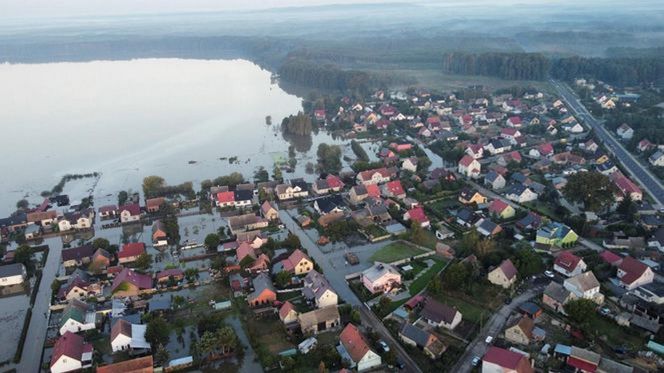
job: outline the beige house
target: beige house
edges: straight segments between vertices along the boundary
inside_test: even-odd
[[[268,201],[266,201],[262,204],[261,209],[261,211],[264,218],[270,221],[276,220],[279,218],[279,214],[277,209]]]
[[[557,283],[552,281],[546,288],[543,293],[542,299],[543,303],[552,309],[558,312],[565,314],[564,310],[564,306],[567,302],[576,298],[576,296],[566,289],[561,285]]]
[[[323,331],[337,328],[340,324],[340,316],[337,305],[318,309],[298,315],[298,321],[303,334],[316,334]]]
[[[600,293],[600,284],[594,275],[592,271],[589,271],[567,279],[564,282],[564,288],[571,292],[575,297],[588,299],[592,300],[598,304],[602,304],[604,301],[604,295]]]
[[[283,323],[287,325],[298,321],[299,313],[295,309],[292,303],[286,301],[279,310],[279,315],[280,319]]]
[[[488,276],[488,280],[493,284],[500,286],[504,288],[509,288],[516,282],[517,278],[517,270],[513,264],[509,259],[506,259],[496,268],[489,272]]]
[[[513,343],[524,345],[530,344],[533,339],[533,329],[535,328],[535,324],[533,320],[528,317],[523,316],[515,323],[510,327],[505,330],[505,339]]]

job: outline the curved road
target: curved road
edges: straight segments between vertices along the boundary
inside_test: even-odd
[[[660,207],[664,206],[664,187],[660,181],[630,153],[621,144],[612,134],[608,132],[600,122],[592,116],[589,112],[580,102],[578,98],[568,86],[555,80],[551,80],[551,84],[556,88],[561,96],[568,106],[574,113],[584,123],[592,128],[599,139],[606,145],[608,149],[640,184],[653,198]]]

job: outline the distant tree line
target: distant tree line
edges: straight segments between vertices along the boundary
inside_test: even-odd
[[[289,59],[278,70],[279,77],[284,81],[295,84],[313,88],[331,90],[365,92],[371,88],[381,86],[380,79],[364,71],[352,70],[343,70],[334,65],[328,64],[323,65],[299,59]]]
[[[657,82],[664,76],[664,58],[658,57],[624,58],[597,58],[571,57],[552,60],[538,53],[484,53],[451,52],[443,54],[442,65],[443,72],[453,74],[490,76],[511,80],[543,80],[550,76],[559,79],[569,80],[580,77],[597,79],[616,85],[632,85]]]
[[[443,54],[443,72],[452,74],[471,75],[477,75],[497,77],[510,80],[542,80],[546,78],[550,67],[550,62],[547,58],[540,54],[532,53],[494,53],[496,52],[478,54],[463,52],[451,52]]]
[[[292,115],[285,117],[282,121],[281,127],[282,131],[288,134],[296,135],[301,136],[306,136],[310,135],[313,129],[312,121],[310,116],[302,112],[298,112],[298,115]]]

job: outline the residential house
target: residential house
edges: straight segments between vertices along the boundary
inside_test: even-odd
[[[593,154],[596,153],[599,148],[599,146],[594,140],[590,139],[583,144],[583,149],[588,152]]]
[[[456,213],[456,223],[464,227],[469,228],[473,226],[480,218],[470,209],[466,208],[461,208]]]
[[[543,303],[558,312],[564,313],[564,306],[567,302],[576,298],[576,296],[559,283],[552,281],[544,290],[542,299]]]
[[[573,277],[578,275],[586,271],[587,266],[583,259],[579,257],[568,251],[563,251],[556,257],[554,261],[554,265],[553,269],[567,277]]]
[[[270,202],[266,200],[261,206],[261,212],[263,217],[269,221],[273,221],[279,219],[279,215],[278,211]]]
[[[93,348],[92,344],[85,342],[82,336],[69,332],[67,332],[56,341],[54,346],[50,363],[50,371],[53,373],[61,373],[77,371],[91,367],[93,358]]]
[[[111,292],[115,298],[120,298],[136,296],[142,293],[153,289],[153,284],[152,277],[148,274],[141,274],[127,268],[123,268],[120,273],[117,274],[113,280]]]
[[[93,308],[92,308],[86,303],[77,299],[71,299],[65,307],[60,317],[59,330],[60,335],[63,335],[68,332],[73,333],[89,330],[96,329],[96,314]]]
[[[535,327],[535,322],[529,317],[523,316],[505,330],[505,339],[510,342],[522,345],[528,345],[532,342],[543,339],[544,333],[542,329]]]
[[[606,263],[611,265],[612,266],[619,266],[622,262],[623,258],[621,256],[617,255],[612,252],[608,250],[603,250],[599,255],[600,259],[601,259]]]
[[[497,216],[503,219],[508,219],[514,216],[516,212],[514,208],[508,204],[499,199],[495,199],[489,206],[488,210],[490,214]]]
[[[55,222],[57,218],[57,212],[53,210],[49,211],[39,211],[31,212],[27,214],[27,224],[34,224],[39,225],[43,227],[47,227]]]
[[[234,206],[238,208],[245,208],[253,205],[254,198],[254,194],[253,189],[238,189],[241,187],[238,185],[236,189],[233,193],[234,193]]]
[[[338,213],[342,213],[345,205],[343,199],[340,194],[330,195],[314,200],[314,209],[321,215],[334,214]]]
[[[167,284],[170,282],[177,283],[183,280],[185,276],[184,271],[179,268],[168,268],[170,269],[165,269],[161,271],[156,274],[155,279],[157,284]]]
[[[160,247],[169,245],[167,239],[168,239],[166,227],[164,223],[160,220],[155,220],[152,226],[152,241],[155,247]]]
[[[358,174],[356,178],[358,183],[363,185],[378,184],[382,184],[387,182],[391,180],[396,176],[396,170],[390,169],[384,167],[382,168],[363,171]]]
[[[646,285],[653,282],[654,276],[652,269],[640,261],[633,258],[634,257],[627,256],[622,261],[622,262],[618,268],[617,276],[620,281],[621,286],[629,290],[635,289],[640,286]]]
[[[642,139],[637,145],[637,150],[640,152],[647,152],[657,147],[657,145],[652,143],[647,139]]]
[[[277,296],[275,288],[273,286],[269,275],[265,273],[261,273],[252,280],[253,288],[253,292],[247,295],[247,301],[250,307],[257,307],[266,305],[270,305],[277,300]]]
[[[298,316],[299,314],[292,303],[287,301],[279,308],[279,317],[284,325],[289,325],[294,323],[298,321]]]
[[[24,265],[20,263],[14,263],[0,266],[0,287],[6,286],[17,285],[22,284],[27,278],[27,274],[26,269]]]
[[[155,213],[159,211],[161,206],[166,202],[164,201],[166,201],[164,197],[160,197],[156,198],[146,199],[146,208],[147,212],[151,213]]]
[[[461,203],[466,204],[470,204],[474,203],[479,205],[480,204],[484,204],[487,202],[487,198],[484,195],[473,189],[463,188],[460,193],[458,199]]]
[[[236,206],[235,205],[235,194],[233,191],[225,190],[226,191],[221,191],[216,193],[216,198],[214,199],[217,207],[222,207],[220,208]]]
[[[92,219],[87,215],[83,214],[80,212],[73,213],[66,213],[61,220],[58,221],[58,228],[60,232],[66,232],[75,229],[81,230],[86,229],[90,229],[92,225]]]
[[[616,132],[619,137],[624,140],[631,140],[634,134],[634,130],[628,125],[624,123],[617,128]]]
[[[119,209],[120,219],[121,223],[129,223],[139,221],[141,217],[141,209],[138,203],[130,204],[120,206]]]
[[[578,240],[578,236],[572,229],[565,225],[557,222],[551,222],[541,227],[537,230],[536,239],[536,243],[541,245],[561,247],[564,247],[574,243]]]
[[[145,244],[141,242],[136,242],[134,243],[128,243],[122,246],[121,250],[117,253],[119,264],[134,263],[141,255],[146,253]]]
[[[455,329],[462,320],[462,314],[455,308],[439,302],[432,298],[428,297],[424,300],[424,305],[420,313],[420,318],[428,324],[434,327],[438,327],[450,330]]]
[[[528,214],[518,221],[517,221],[516,225],[519,229],[524,230],[531,230],[538,229],[542,222],[541,216],[531,211]]]
[[[482,373],[533,373],[534,370],[527,356],[523,354],[509,350],[493,346],[490,346],[482,359]]]
[[[118,214],[119,213],[118,208],[116,205],[106,205],[99,208],[98,212],[100,219],[104,220],[111,219],[115,218]]]
[[[499,266],[492,270],[488,274],[488,280],[493,284],[500,286],[504,288],[509,288],[516,282],[518,273],[516,268],[510,259],[505,259]]]
[[[114,373],[118,372],[129,373],[153,373],[154,371],[153,367],[154,363],[152,355],[151,355],[141,357],[120,362],[97,367],[96,372],[99,373]]]
[[[235,235],[235,234],[243,232],[266,228],[269,224],[268,220],[256,215],[253,213],[244,214],[235,216],[231,216],[227,218],[228,224],[231,230],[231,233]]]
[[[303,287],[302,294],[309,302],[315,304],[316,308],[320,308],[337,305],[338,301],[338,296],[325,277],[325,276],[314,270],[308,272],[303,281]]]
[[[458,163],[458,172],[466,177],[474,179],[479,178],[481,171],[481,165],[478,160],[468,155],[464,155]]]
[[[389,292],[393,289],[401,286],[401,275],[392,265],[375,261],[374,265],[362,272],[361,277],[364,286],[368,289],[371,294],[386,292]]]
[[[417,172],[418,160],[416,157],[409,157],[402,161],[401,165],[401,169],[404,170],[414,173],[416,173]]]
[[[400,180],[391,181],[386,183],[382,186],[382,193],[385,197],[390,198],[404,199],[406,197],[406,193],[402,185]]]
[[[470,144],[465,148],[465,153],[475,159],[481,159],[483,156],[484,147],[480,144]]]
[[[151,347],[150,343],[146,341],[145,336],[147,328],[147,325],[139,324],[133,324],[123,319],[117,319],[112,323],[110,341],[113,353],[123,351],[149,351]]]
[[[342,190],[344,186],[344,184],[339,177],[335,175],[329,174],[324,178],[320,178],[316,180],[313,184],[312,189],[317,195],[321,195],[328,194],[332,192],[338,192]]]
[[[99,282],[94,282],[90,279],[90,275],[86,272],[77,268],[69,277],[65,283],[60,288],[58,292],[58,300],[68,300],[75,299],[82,300],[92,296],[98,296],[102,294],[102,284]]]
[[[489,219],[485,218],[480,218],[475,224],[478,233],[486,237],[494,236],[502,231],[502,227]]]
[[[524,203],[533,201],[538,198],[538,194],[534,192],[531,188],[522,184],[515,184],[506,191],[505,196],[509,199],[516,202],[520,203]]]
[[[497,155],[503,153],[512,149],[512,143],[507,139],[495,139],[490,141],[487,145],[484,146],[484,149],[488,151],[492,155]]]
[[[316,309],[309,312],[298,314],[298,320],[302,333],[306,335],[313,334],[317,334],[323,331],[334,329],[340,326],[340,316],[337,305],[330,306]]]
[[[491,170],[485,175],[484,180],[484,184],[491,187],[494,190],[496,190],[504,188],[506,184],[506,182],[505,178],[494,170]]]
[[[275,187],[275,191],[278,199],[282,201],[297,198],[304,198],[308,197],[308,189],[306,185],[307,184],[295,183],[291,179],[291,184],[280,184]]]
[[[405,344],[419,348],[428,356],[432,359],[436,359],[440,358],[447,348],[434,334],[406,322],[399,332],[399,337]]]
[[[660,166],[664,166],[664,152],[660,150],[658,150],[649,156],[648,160],[652,165],[662,167]]]
[[[369,188],[371,187],[371,189],[375,195],[371,196],[375,198],[380,196],[380,190],[377,185],[373,184],[369,185],[360,185],[354,186],[350,189],[349,194],[349,198],[351,203],[355,205],[359,204],[365,199],[370,196]]]
[[[659,305],[664,304],[664,284],[657,282],[653,282],[633,289],[632,293],[636,296],[642,299],[647,302]]]
[[[83,246],[67,249],[63,249],[61,253],[62,262],[65,267],[78,267],[89,264],[94,253],[94,248],[90,245],[83,245]]]
[[[418,206],[409,210],[404,214],[403,219],[406,221],[411,221],[418,224],[424,228],[428,228],[430,225],[430,220],[426,215],[422,207]]]
[[[643,197],[641,189],[633,182],[630,179],[620,172],[614,172],[610,177],[614,184],[617,188],[619,192],[616,196],[616,201],[620,201],[624,198],[629,197],[633,201],[641,201]]]
[[[517,116],[513,116],[509,118],[508,118],[506,122],[506,125],[509,127],[514,128],[518,128],[522,127],[522,122],[521,117]]]
[[[604,300],[604,296],[600,292],[600,286],[599,282],[594,275],[592,271],[587,271],[587,272],[565,279],[563,286],[577,298],[582,298],[592,300],[598,304],[602,304]]]
[[[275,274],[281,271],[285,271],[296,275],[301,275],[306,274],[314,268],[313,262],[304,252],[299,249],[296,249],[285,259],[275,265],[278,269],[273,271]]]
[[[566,361],[568,365],[577,371],[584,372],[596,372],[602,358],[601,355],[592,351],[580,348],[575,346],[571,346],[570,355],[568,356]]]
[[[349,363],[350,368],[356,368],[360,372],[365,371],[380,366],[382,363],[381,357],[373,351],[370,348],[365,338],[356,326],[350,323],[348,323],[339,336],[340,342],[337,349],[342,358],[342,361],[345,360]]]

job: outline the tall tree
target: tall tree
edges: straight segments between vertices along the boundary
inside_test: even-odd
[[[598,172],[580,172],[570,176],[567,183],[563,189],[563,193],[567,199],[573,202],[582,203],[585,209],[590,211],[597,212],[601,211],[608,207],[610,203],[614,200],[613,193],[613,186],[608,177]]]

